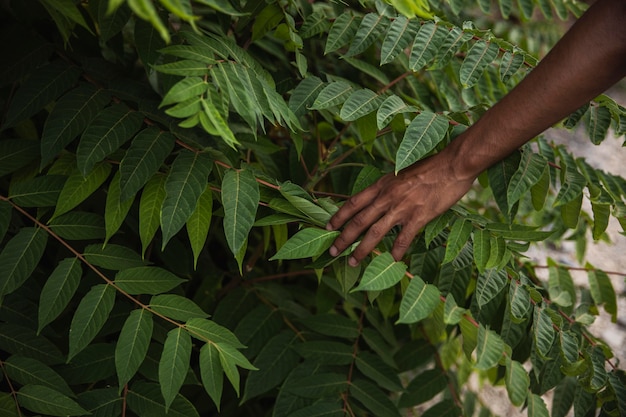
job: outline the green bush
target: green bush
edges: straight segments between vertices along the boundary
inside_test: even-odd
[[[389,171],[398,170],[443,148],[536,65],[537,57],[560,36],[554,22],[579,16],[585,5],[561,0],[500,0],[362,1],[255,0],[18,0],[2,2],[2,32],[0,156],[0,416],[310,416],[413,416],[417,405],[424,416],[489,415],[489,408],[468,381],[475,375],[479,381],[503,386],[512,406],[527,408],[529,416],[551,416],[626,415],[625,373],[617,368],[610,348],[586,329],[602,308],[616,320],[616,295],[607,274],[588,265],[589,288],[576,287],[567,268],[550,261],[548,281],[542,282],[523,253],[536,241],[576,239],[582,261],[587,233],[602,239],[611,214],[626,228],[626,180],[594,168],[541,137],[484,173],[467,197],[424,228],[401,263],[388,253],[394,230],[359,268],[348,267],[346,253],[332,259],[326,251],[338,233],[323,228],[339,203]],[[609,97],[603,95],[562,121],[565,129],[583,122],[591,141],[600,143],[611,127],[619,137],[626,132],[626,111]],[[554,390],[551,413],[541,396]],[[580,211],[583,197],[591,202],[591,214]]]

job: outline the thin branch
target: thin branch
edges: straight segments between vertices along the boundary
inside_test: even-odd
[[[5,376],[7,384],[8,385],[15,403],[17,412],[18,413],[18,417],[22,417],[16,390],[14,388],[10,378],[9,377],[6,371],[5,367],[5,363],[1,360],[0,361],[0,367],[2,371]]]

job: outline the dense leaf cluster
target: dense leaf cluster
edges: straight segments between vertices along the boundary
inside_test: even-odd
[[[535,5],[546,18],[577,16],[584,8],[576,2],[499,0],[496,7],[507,19],[498,30],[479,30],[494,5],[484,0],[335,2],[299,0],[236,1],[224,0],[28,0],[3,2],[2,33],[0,159],[0,415],[189,416],[401,416],[418,406],[427,416],[488,415],[491,411],[469,384],[472,375],[504,387],[512,405],[527,408],[530,416],[596,415],[626,414],[625,374],[615,366],[611,349],[586,330],[601,307],[616,320],[616,295],[608,274],[589,265],[589,289],[577,288],[567,268],[549,261],[549,279],[543,283],[523,254],[533,242],[575,238],[582,259],[588,230],[600,240],[612,215],[626,228],[626,180],[595,168],[541,138],[485,172],[464,201],[427,225],[400,263],[387,252],[393,232],[359,268],[347,266],[348,251],[333,259],[326,251],[339,233],[323,229],[341,199],[366,187],[387,171],[397,171],[443,148],[513,86],[537,62],[530,38],[511,44],[512,34],[532,27]],[[603,95],[568,117],[562,125],[570,129],[582,121],[592,143],[602,143],[610,127],[619,136],[626,134],[626,109]],[[551,414],[541,396],[554,389]],[[592,214],[581,211],[583,198],[590,200]]]

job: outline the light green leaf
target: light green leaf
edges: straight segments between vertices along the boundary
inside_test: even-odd
[[[392,287],[404,277],[407,267],[403,262],[396,262],[389,252],[385,252],[375,258],[367,266],[359,285],[351,291],[374,291],[383,290]]]
[[[512,404],[516,406],[522,406],[527,397],[530,384],[530,378],[526,370],[520,362],[510,359],[507,362],[505,374],[505,384],[509,398]]]
[[[180,102],[183,102],[194,97],[200,96],[206,93],[210,85],[201,77],[185,77],[171,87],[164,97],[161,103],[161,106],[165,106]]]
[[[134,195],[152,178],[164,161],[170,154],[174,146],[175,139],[173,135],[166,131],[162,131],[154,125],[143,130],[136,135],[132,141],[130,146],[120,164],[119,170],[120,174],[120,200],[125,201]]]
[[[189,367],[192,345],[191,336],[182,328],[178,327],[168,332],[164,345],[162,354],[159,363],[159,383],[161,387],[161,392],[165,400],[165,408],[168,409],[174,400],[183,384],[187,374]]]
[[[135,374],[144,360],[146,356],[152,335],[153,327],[152,313],[142,308],[131,311],[121,330],[116,344],[115,355],[115,363],[120,389],[126,385]]]
[[[128,408],[138,415],[148,417],[199,417],[198,412],[191,402],[179,393],[168,407],[165,405],[160,392],[160,388],[158,384],[139,382],[130,387],[127,397]]]
[[[87,414],[87,411],[83,409],[80,405],[70,398],[51,388],[43,385],[30,384],[22,387],[17,393],[18,400],[21,406],[35,413],[40,413],[51,416],[81,416]]]
[[[408,127],[396,154],[395,173],[411,165],[425,156],[431,151],[443,140],[449,125],[448,120],[444,117],[430,112],[424,111],[414,118]]]
[[[33,161],[39,156],[39,145],[38,141],[25,139],[4,139],[0,141],[0,176],[4,176],[13,172]]]
[[[82,275],[81,262],[76,258],[66,258],[59,263],[46,281],[41,291],[38,313],[38,334],[48,324],[54,320],[65,309],[78,287]]]
[[[300,359],[298,354],[293,349],[293,345],[298,339],[296,335],[291,332],[284,331],[278,334],[270,339],[259,353],[254,361],[253,365],[260,370],[250,374],[246,380],[242,400],[244,402],[251,398],[256,397],[273,389],[278,386],[297,365]]]
[[[499,71],[501,80],[505,83],[521,68],[524,63],[524,56],[519,53],[514,53],[507,50],[503,55],[501,60],[500,67]]]
[[[106,108],[98,113],[95,118],[91,121],[82,135],[76,152],[77,160],[77,165],[83,176],[87,176],[96,164],[112,153],[133,136],[140,128],[143,122],[144,115],[133,110],[122,104],[115,104]]]
[[[9,191],[9,198],[14,202],[21,207],[52,207],[56,205],[60,193],[66,181],[67,177],[59,175],[44,175],[16,182],[12,182]]]
[[[446,296],[446,299],[444,307],[444,323],[454,325],[458,324],[463,318],[467,311],[467,309],[458,306],[452,294],[448,293]]]
[[[209,175],[212,169],[212,160],[207,153],[195,153],[186,149],[181,151],[173,163],[165,184],[166,195],[161,210],[160,222],[163,233],[162,247],[164,248],[169,240],[183,227],[195,209],[198,200],[206,188]]]
[[[408,407],[412,407],[416,405],[421,404],[433,398],[447,387],[449,382],[448,377],[445,372],[438,368],[424,370],[413,378],[406,388],[399,401],[398,405],[403,408]]]
[[[34,115],[72,86],[78,78],[81,72],[79,67],[67,63],[60,59],[48,64],[40,67],[29,77],[28,82],[23,83],[15,92],[7,111],[0,131],[12,127],[17,123]]]
[[[142,244],[142,258],[146,251],[157,231],[160,223],[160,218],[161,208],[165,199],[166,194],[165,190],[166,176],[161,174],[155,174],[146,184],[142,192],[139,207],[139,233]]]
[[[212,66],[211,71],[214,80],[218,85],[222,93],[227,93],[230,99],[230,103],[234,109],[247,123],[253,131],[256,131],[258,121],[262,119],[263,115],[260,105],[255,99],[254,95],[249,91],[252,88],[247,88],[243,80],[239,77],[237,68],[238,64],[231,62],[222,63]],[[306,79],[300,84],[305,84]]]
[[[62,238],[68,240],[81,240],[104,239],[105,235],[105,225],[104,220],[101,215],[95,213],[75,211],[71,211],[52,220],[49,224],[50,229],[56,234]]]
[[[230,146],[231,146],[234,150],[239,143],[235,137],[229,125],[213,102],[205,98],[201,102],[204,112],[203,114],[207,116],[215,132],[207,131],[213,134],[218,135]]]
[[[418,111],[417,107],[408,105],[399,97],[395,95],[391,95],[384,100],[380,106],[376,114],[377,122],[377,128],[380,130],[387,126],[396,115],[400,113],[414,113]]]
[[[245,347],[230,330],[218,324],[213,321],[201,318],[193,318],[188,320],[185,327],[192,336],[204,342],[210,342],[216,344],[227,344],[232,346],[237,349]]]
[[[179,295],[171,294],[154,295],[150,300],[149,307],[156,313],[161,314],[169,318],[185,322],[193,318],[207,318],[209,315],[202,310],[199,306],[190,299]]]
[[[354,121],[378,109],[384,99],[384,98],[373,91],[368,89],[362,89],[352,92],[348,98],[344,103],[341,109],[339,116],[345,121]]]
[[[363,379],[355,379],[350,385],[350,394],[375,416],[401,417],[395,404],[390,400],[388,396],[384,393],[375,385]]]
[[[556,303],[563,307],[567,307],[576,303],[576,291],[574,283],[570,273],[566,268],[556,266],[551,260],[550,262],[548,284],[548,291],[551,299],[555,300],[559,299],[563,301]],[[564,292],[567,296],[564,299],[560,294]]]
[[[116,291],[109,284],[99,284],[93,286],[89,291],[82,299],[75,311],[69,330],[69,345],[68,362],[78,353],[84,349],[95,337],[107,320],[114,305]]]
[[[413,323],[418,322],[429,316],[433,312],[440,302],[440,294],[438,289],[433,285],[427,284],[418,276],[414,276],[411,280],[402,299],[400,306],[400,317],[397,323]]]
[[[120,171],[117,171],[114,176],[109,186],[105,206],[105,221],[106,235],[104,245],[118,231],[125,219],[134,201],[134,198],[130,198],[124,201],[121,201],[120,190]]]
[[[293,259],[298,259],[302,258],[315,257],[321,254],[328,249],[334,240],[339,235],[339,231],[328,231],[323,229],[313,228],[306,228],[299,231],[286,242],[270,260]]]
[[[41,167],[43,167],[82,132],[96,116],[109,100],[109,94],[101,89],[97,89],[90,84],[81,84],[76,88],[70,91],[58,100],[47,118],[43,129],[41,143],[41,152],[42,158]]]
[[[451,228],[448,238],[443,264],[447,263],[455,259],[459,254],[470,237],[473,229],[473,224],[466,219],[461,219],[454,222]]]
[[[229,247],[234,255],[237,255],[247,240],[249,234],[255,219],[260,197],[258,185],[252,172],[246,168],[240,171],[232,170],[227,171],[222,182],[222,203],[224,207],[224,230]]]
[[[215,404],[219,412],[223,386],[224,372],[219,357],[219,352],[215,346],[211,343],[207,343],[202,346],[199,359],[201,380],[205,389]]]
[[[487,42],[483,40],[479,40],[469,50],[461,66],[459,74],[461,83],[464,89],[474,86],[487,67],[487,66],[491,64],[497,56],[499,51],[498,45],[494,42]]]
[[[13,355],[4,361],[3,366],[6,375],[9,379],[22,385],[27,385],[31,384],[40,385],[53,389],[69,397],[75,396],[71,389],[62,377],[58,373],[48,366],[40,361],[32,358],[17,355]]]
[[[485,273],[480,276],[477,281],[476,293],[475,296],[479,307],[485,306],[501,292],[508,282],[507,272],[503,269],[494,269],[486,269]]]
[[[547,162],[544,157],[529,150],[522,153],[520,164],[517,170],[513,175],[508,185],[507,194],[507,199],[510,210],[515,203],[533,187],[536,183],[540,181],[543,174],[547,166]]]
[[[345,81],[335,81],[325,85],[324,85],[312,104],[311,109],[320,110],[343,104],[352,93],[353,91],[353,86],[349,83]]]
[[[346,56],[353,56],[364,52],[386,31],[389,20],[387,17],[374,13],[369,13],[364,16],[354,37],[351,41]]]
[[[430,21],[425,23],[421,26],[414,39],[409,59],[409,68],[414,71],[418,71],[431,62],[446,39],[449,32],[444,28]]]
[[[400,53],[406,49],[414,38],[420,27],[416,20],[410,20],[403,16],[397,16],[392,22],[386,34],[382,44],[380,64],[381,66],[394,60]]]
[[[549,417],[549,413],[546,405],[542,398],[538,395],[530,392],[528,394],[527,409],[528,407],[528,417]]]
[[[197,261],[207,239],[212,216],[213,198],[211,189],[208,185],[205,190],[200,196],[194,210],[186,223],[186,227],[194,257],[194,268],[197,268]]]
[[[55,210],[51,220],[73,209],[85,200],[102,185],[109,175],[111,170],[111,165],[107,163],[101,163],[96,165],[94,169],[85,177],[78,169],[74,170],[65,183],[63,189],[61,190]]]
[[[37,266],[44,252],[47,242],[47,233],[40,228],[30,227],[22,227],[19,232],[8,241],[0,253],[0,304],[3,297],[20,288],[33,272]]]
[[[186,281],[166,270],[158,267],[144,266],[124,269],[117,273],[114,281],[117,286],[124,291],[130,294],[145,294],[154,295],[166,292],[176,287]]]
[[[527,314],[531,306],[531,299],[528,290],[521,284],[515,280],[511,280],[509,290],[510,313],[513,321],[516,322],[522,322],[527,316]]]
[[[534,342],[538,353],[542,358],[547,358],[555,339],[555,332],[551,318],[544,308],[537,307],[534,309],[533,332]]]
[[[339,49],[352,41],[359,27],[361,18],[356,16],[349,12],[345,12],[338,16],[333,23],[327,37],[324,53],[325,55]]]
[[[499,335],[493,331],[485,327],[481,324],[478,329],[477,344],[476,359],[475,368],[481,370],[487,370],[497,365],[504,352],[505,344]]]
[[[87,261],[92,264],[99,267],[111,270],[122,270],[130,268],[133,268],[145,265],[146,263],[135,251],[125,246],[113,244],[108,244],[107,246],[103,246],[100,244],[92,244],[85,247],[83,254]]]
[[[589,288],[594,302],[596,305],[600,305],[604,304],[605,311],[610,314],[613,322],[616,322],[617,318],[617,300],[616,293],[610,278],[604,271],[593,269],[589,269],[588,274]]]

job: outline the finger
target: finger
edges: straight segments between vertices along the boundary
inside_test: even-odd
[[[421,227],[421,223],[416,221],[412,221],[404,225],[395,240],[392,249],[391,254],[396,261],[400,261],[412,243],[414,239]]]
[[[382,217],[371,226],[353,253],[349,261],[350,266],[356,266],[369,254],[370,254],[382,239],[391,229],[397,223],[392,216],[388,215]]]
[[[355,242],[362,233],[379,219],[383,213],[382,209],[378,208],[374,205],[370,205],[356,214],[351,219],[334,242],[328,253],[335,257],[337,254],[342,252],[354,242]]]
[[[375,198],[378,193],[379,192],[371,187],[351,197],[347,200],[331,218],[326,226],[326,230],[336,230],[338,229],[363,209],[369,206],[370,204]]]

